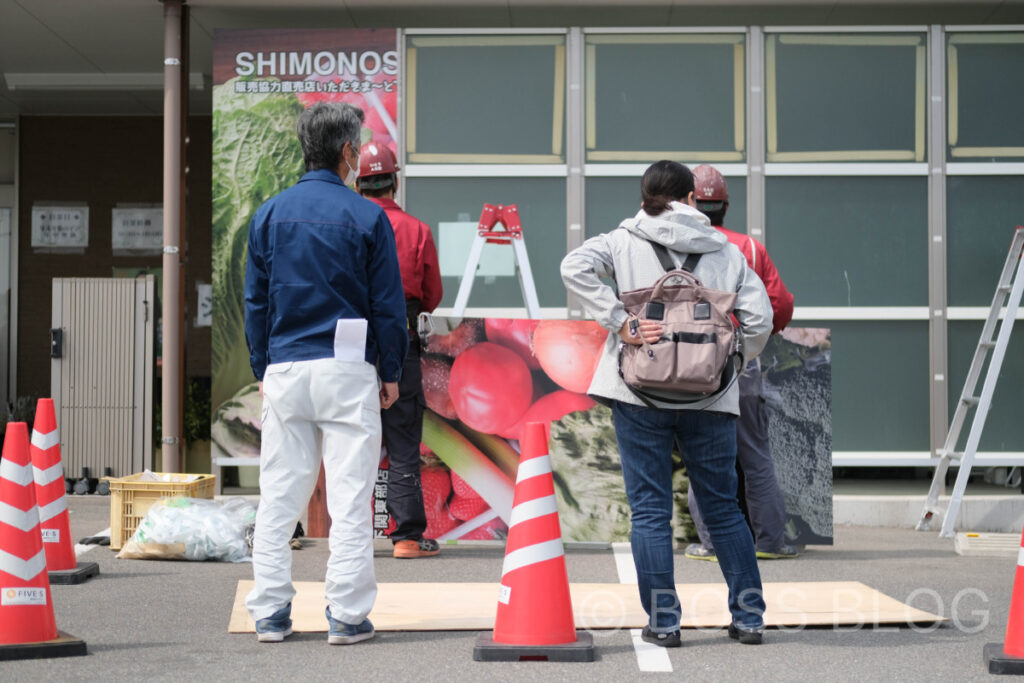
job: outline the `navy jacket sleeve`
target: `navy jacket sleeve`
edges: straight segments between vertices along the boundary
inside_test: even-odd
[[[384,212],[380,211],[373,229],[373,244],[369,269],[369,297],[372,317],[370,321],[379,349],[379,372],[383,382],[397,382],[400,377],[409,342],[404,291],[402,284],[393,230]]]
[[[257,237],[255,216],[249,227],[244,293],[245,299],[245,334],[250,356],[250,364],[256,378],[262,381],[268,362],[269,329],[268,324],[268,275]]]

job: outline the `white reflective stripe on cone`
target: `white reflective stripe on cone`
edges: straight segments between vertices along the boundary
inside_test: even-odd
[[[533,458],[520,462],[517,471],[516,484],[530,478],[546,474],[551,473],[551,465],[550,458],[545,456]]]
[[[27,560],[21,558],[0,549],[0,570],[17,577],[23,581],[27,581],[34,578],[41,572],[46,570],[46,563],[45,550],[41,550],[33,557]]]
[[[557,512],[557,505],[555,495],[549,495],[522,503],[514,507],[511,512],[510,520],[508,526],[511,528],[519,523]]]
[[[561,537],[553,540],[535,544],[518,549],[505,555],[502,571],[503,579],[510,572],[523,567],[559,557],[565,555]]]
[[[62,464],[59,462],[43,470],[33,465],[34,479],[37,485],[44,486],[63,478],[63,473]]]
[[[1019,566],[1024,566],[1024,547],[1020,547],[1018,555],[1017,564]]]
[[[59,431],[56,429],[46,434],[33,430],[31,438],[32,445],[35,446],[41,450],[47,450],[59,444]]]
[[[5,479],[21,486],[26,486],[34,481],[33,473],[31,464],[22,465],[18,465],[7,459],[0,459],[0,478]]]
[[[67,509],[66,496],[62,493],[60,497],[48,504],[38,506],[40,522],[46,522],[63,512]]]
[[[39,524],[38,508],[34,505],[28,510],[21,510],[7,503],[0,501],[0,522],[2,522],[26,532],[31,530]]]

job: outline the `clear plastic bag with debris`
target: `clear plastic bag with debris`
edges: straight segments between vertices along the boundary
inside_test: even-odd
[[[252,533],[256,512],[254,506],[243,498],[231,498],[224,501],[179,497],[162,499],[153,504],[129,540],[116,557],[123,559],[179,559],[200,561],[251,562],[251,549],[246,539]]]

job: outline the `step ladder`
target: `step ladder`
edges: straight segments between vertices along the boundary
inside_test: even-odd
[[[999,281],[987,319],[985,323],[943,448],[936,453],[941,456],[934,475],[921,519],[916,526],[917,530],[930,530],[933,517],[939,513],[938,498],[944,492],[946,475],[951,462],[955,460],[959,462],[959,470],[940,532],[941,537],[952,538],[960,507],[1005,355],[1024,287],[1024,229],[1017,227]],[[968,413],[973,407],[974,411],[966,444],[962,453],[955,450]],[[991,356],[980,395],[975,393],[978,380],[991,350]],[[1004,304],[1006,313],[995,337],[995,332]]]
[[[473,285],[483,249],[485,244],[512,244],[518,279],[528,315],[532,319],[540,319],[541,313],[531,269],[525,245],[519,214],[516,205],[498,205],[484,204],[477,230],[466,264],[452,313],[453,317],[463,317]]]

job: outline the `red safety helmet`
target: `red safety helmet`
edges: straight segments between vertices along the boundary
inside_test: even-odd
[[[727,183],[719,171],[712,166],[705,164],[701,164],[693,169],[694,181],[694,200],[700,202],[728,202],[728,194]]]
[[[394,153],[385,145],[371,141],[362,146],[360,153],[359,178],[377,175],[391,174],[397,172],[398,167]]]

